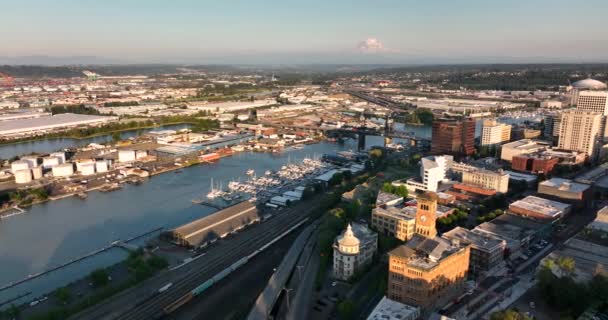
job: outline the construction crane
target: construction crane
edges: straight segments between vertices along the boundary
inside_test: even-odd
[[[14,78],[9,75],[5,73],[0,72],[0,87],[10,87],[14,86]]]

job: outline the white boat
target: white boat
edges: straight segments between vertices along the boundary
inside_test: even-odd
[[[247,175],[251,176],[255,174],[255,171],[252,169],[248,169],[246,172]]]

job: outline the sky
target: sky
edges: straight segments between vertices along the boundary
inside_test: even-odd
[[[20,61],[26,57],[58,62],[87,60],[102,62],[131,63],[227,63],[232,64],[377,63],[413,64],[428,63],[549,62],[608,62],[608,30],[606,26],[608,0],[567,1],[557,0],[461,0],[427,0],[423,1],[397,0],[297,0],[214,0],[162,0],[0,0],[0,61]]]

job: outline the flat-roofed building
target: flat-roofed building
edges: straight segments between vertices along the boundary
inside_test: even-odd
[[[597,215],[593,222],[592,222],[587,226],[591,229],[597,230],[605,232],[608,232],[608,206],[606,206],[599,210],[598,209]]]
[[[244,227],[260,220],[258,211],[254,204],[248,201],[244,201],[222,210],[164,233],[163,237],[179,245],[196,248],[204,246]]]
[[[465,184],[476,186],[488,189],[493,190],[500,193],[506,193],[508,190],[509,179],[509,175],[502,170],[494,171],[487,170],[481,169],[476,170],[464,172],[462,178],[462,182]]]
[[[511,137],[511,125],[506,124],[498,122],[494,119],[483,120],[481,138],[481,146],[493,146],[508,142]]]
[[[420,177],[413,179],[407,179],[406,186],[410,192],[425,191],[431,191],[435,192],[438,190],[439,184],[447,179],[448,170],[451,168],[453,161],[453,157],[449,155],[442,155],[440,156],[430,156],[421,159]]]
[[[572,180],[560,178],[553,178],[539,183],[538,192],[541,194],[560,199],[562,201],[576,205],[578,207],[589,205],[592,198],[592,189],[590,185],[581,183],[573,182]]]
[[[531,243],[539,239],[543,239],[547,237],[551,234],[551,223],[544,223],[532,220],[513,214],[506,213],[501,215],[490,221],[482,223],[473,229],[472,232],[487,236],[491,236],[505,241],[507,250],[511,257],[519,257],[522,253],[522,248],[526,248]]]
[[[487,234],[476,233],[470,230],[461,227],[457,227],[445,233],[441,236],[451,241],[456,239],[462,243],[467,243],[471,245],[470,254],[470,272],[476,275],[490,271],[499,266],[504,259],[504,252],[506,248],[506,241]]]
[[[571,207],[569,204],[559,202],[534,196],[528,196],[525,198],[514,202],[509,205],[509,211],[516,214],[542,221],[546,221],[550,222],[558,220],[569,214]]]
[[[549,143],[546,142],[527,139],[520,140],[509,143],[502,145],[501,150],[501,159],[505,161],[512,161],[513,156],[532,153],[544,150],[550,147]]]
[[[441,154],[464,155],[466,156],[471,155],[475,152],[474,144],[475,134],[475,120],[469,118],[464,120],[444,119],[437,119],[433,121],[431,151],[432,154]]]
[[[385,209],[381,207],[377,207],[372,210],[372,216],[371,225],[374,229],[383,234],[392,236],[402,241],[410,240],[413,236],[415,231],[416,207],[403,207],[405,208],[388,207]]]
[[[584,152],[589,158],[594,159],[599,155],[601,143],[600,143],[603,136],[603,130],[604,116],[600,113],[575,110],[576,111],[567,111],[562,113],[560,128],[560,135],[557,148],[561,149]]]
[[[512,169],[518,171],[529,172],[537,174],[542,173],[551,173],[554,168],[560,160],[556,157],[539,153],[537,154],[520,155],[512,157]]]
[[[60,130],[82,126],[94,126],[103,124],[118,120],[118,117],[110,116],[100,116],[65,113],[47,117],[24,119],[0,122],[0,136],[4,137],[23,136],[48,132],[55,130]]]
[[[381,301],[377,304],[373,310],[367,318],[367,320],[418,320],[421,314],[420,308],[401,303],[390,299],[384,296]]]
[[[574,260],[574,271],[572,275],[575,282],[584,283],[591,281],[595,275],[599,275],[608,276],[608,247],[605,240],[588,237],[581,237],[580,235],[564,241],[564,244],[544,258],[538,266],[542,267],[547,264],[548,260],[555,262],[562,258],[570,258]],[[553,262],[551,270],[555,275],[560,277],[565,275],[559,268],[556,263]]]

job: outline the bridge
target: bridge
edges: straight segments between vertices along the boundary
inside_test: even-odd
[[[385,96],[377,95],[373,95],[360,90],[347,89],[345,92],[355,97],[366,101],[386,108],[394,112],[399,112],[401,113],[413,110],[415,109],[415,106],[411,104],[401,103],[393,100]]]

